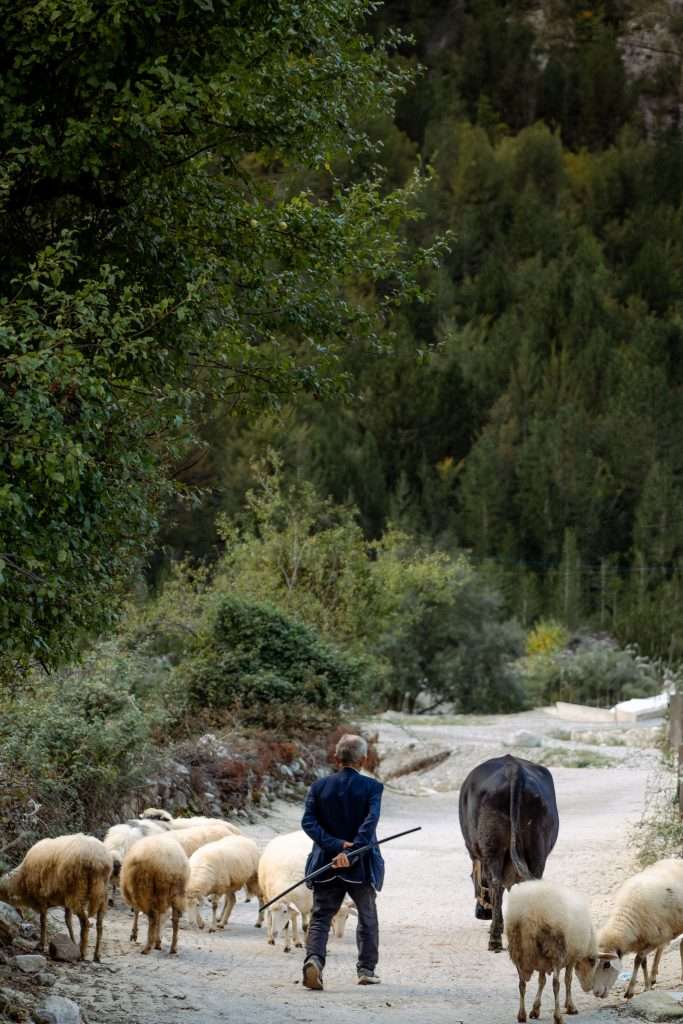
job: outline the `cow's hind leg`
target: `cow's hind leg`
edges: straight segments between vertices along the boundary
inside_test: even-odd
[[[540,1016],[540,1012],[542,995],[546,980],[546,976],[544,972],[540,971],[538,973],[538,986],[536,995],[530,1015],[531,1019],[538,1019]]]
[[[502,951],[503,918],[502,909],[503,886],[500,881],[491,881],[492,918],[488,949],[492,951],[498,952]]]

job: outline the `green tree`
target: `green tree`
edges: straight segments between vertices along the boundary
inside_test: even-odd
[[[86,636],[110,620],[118,589],[149,550],[178,455],[207,407],[275,408],[297,392],[323,395],[344,385],[337,353],[354,337],[374,338],[396,301],[411,288],[405,237],[400,230],[415,187],[387,194],[374,179],[343,187],[328,170],[337,153],[351,157],[368,146],[362,120],[386,109],[408,80],[405,71],[390,64],[386,49],[362,33],[371,0],[239,3],[232,0],[131,0],[105,5],[79,0],[43,0],[35,6],[0,3],[2,18],[0,106],[0,444],[1,669],[11,673],[35,655],[47,666],[73,654]],[[319,196],[288,183],[295,169],[316,171],[327,183]]]

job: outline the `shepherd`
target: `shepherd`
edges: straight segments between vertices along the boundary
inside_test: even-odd
[[[377,842],[376,830],[380,815],[383,784],[360,773],[367,759],[367,743],[360,735],[344,734],[337,743],[335,755],[338,771],[312,785],[307,794],[302,828],[315,843],[306,865],[306,875],[329,863],[330,869],[308,884],[313,889],[314,903],[307,935],[306,954],[303,970],[303,985],[309,989],[322,990],[322,977],[331,922],[348,893],[357,908],[358,922],[356,935],[358,951],[357,972],[359,985],[377,984],[380,980],[375,971],[378,960],[379,931],[375,894],[380,891],[384,877],[384,862],[378,847],[374,846],[351,863],[346,851]]]

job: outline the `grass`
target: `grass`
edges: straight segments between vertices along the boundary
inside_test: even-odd
[[[535,748],[533,760],[550,767],[589,768],[611,768],[617,766],[615,760],[602,754],[591,751],[548,746],[550,747]]]
[[[642,818],[633,829],[629,838],[630,844],[634,846],[639,864],[643,867],[660,859],[671,856],[680,856],[683,845],[683,822],[678,801],[678,782],[676,770],[670,759],[662,759],[661,763],[648,779],[646,792],[645,807]]]

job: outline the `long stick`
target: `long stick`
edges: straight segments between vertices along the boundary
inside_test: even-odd
[[[259,912],[262,912],[301,885],[311,880],[327,871],[330,867],[331,862],[311,873],[285,890],[275,897],[259,907]],[[349,859],[356,857],[373,848],[395,839],[415,832],[421,830],[421,825],[366,845],[356,850],[343,850]]]

